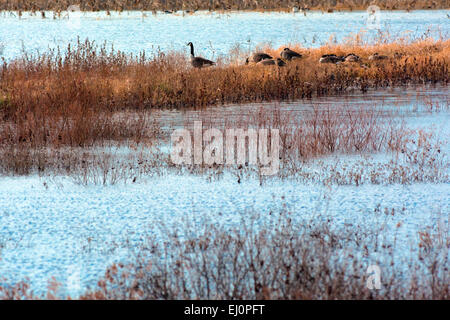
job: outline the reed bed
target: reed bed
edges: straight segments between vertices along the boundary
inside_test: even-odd
[[[296,7],[300,9],[311,10],[320,10],[328,12],[335,10],[364,10],[369,6],[374,4],[383,9],[392,10],[438,9],[448,9],[450,6],[449,0],[436,0],[432,1],[422,0],[313,0],[262,0],[258,1],[248,0],[212,0],[208,1],[186,0],[144,0],[140,1],[128,0],[81,0],[77,1],[69,0],[37,0],[33,1],[21,0],[4,0],[0,5],[0,10],[29,11],[40,11],[45,10],[64,11],[71,5],[79,5],[81,10],[88,11],[112,10],[117,11],[131,10],[164,11],[168,10],[172,11],[183,10],[197,11],[198,10],[276,10],[289,11]]]
[[[137,56],[127,55],[120,52],[108,52],[105,44],[99,47],[89,42],[78,42],[75,47],[70,47],[63,53],[56,51],[32,57],[26,55],[21,59],[9,63],[4,62],[1,69],[0,90],[0,116],[5,120],[19,121],[27,113],[53,115],[69,114],[73,116],[91,112],[95,113],[129,109],[176,108],[202,108],[210,105],[296,99],[323,95],[343,93],[356,89],[364,91],[371,88],[409,84],[440,83],[447,84],[449,79],[450,41],[424,40],[409,44],[387,43],[372,46],[355,44],[327,45],[317,49],[307,49],[297,46],[291,46],[305,55],[304,59],[289,63],[285,68],[253,66],[244,66],[245,52],[220,58],[217,67],[198,70],[190,67],[182,53],[160,53],[150,59],[143,53]],[[321,55],[330,52],[341,54],[352,52],[362,56],[363,63],[322,64],[318,62]],[[366,58],[375,52],[387,55],[391,58],[383,61],[370,61]],[[277,57],[281,49],[263,48]]]
[[[106,45],[98,46],[88,41],[78,43],[73,47],[69,46],[62,54],[59,50],[36,56],[25,56],[21,59],[2,64],[0,84],[0,113],[4,119],[12,119],[32,111],[60,111],[70,108],[96,112],[129,109],[174,108],[199,108],[217,104],[238,103],[309,98],[322,95],[343,93],[353,89],[365,91],[369,88],[410,84],[437,83],[447,84],[449,79],[450,40],[427,40],[410,43],[381,43],[377,45],[362,45],[352,42],[341,45],[326,45],[317,49],[308,49],[293,45],[291,47],[305,55],[303,59],[290,63],[284,68],[244,65],[246,52],[231,53],[218,59],[219,66],[200,70],[191,68],[183,53],[160,53],[151,58],[142,53],[138,56],[126,55],[120,52],[108,51]],[[354,52],[362,57],[362,63],[322,64],[318,62],[321,55],[330,52],[340,54]],[[369,61],[367,57],[376,52],[390,56],[386,61]],[[263,48],[268,53],[278,56],[281,49]],[[80,112],[73,109],[72,114]]]
[[[340,45],[329,45],[315,49],[306,49],[296,45],[291,47],[306,56],[282,68],[244,65],[243,61],[248,53],[235,50],[227,57],[219,59],[217,68],[192,69],[182,53],[161,53],[149,58],[143,53],[137,56],[129,55],[86,41],[69,47],[63,52],[56,50],[37,56],[25,55],[21,58],[10,62],[3,61],[0,77],[0,143],[3,173],[26,174],[34,171],[45,172],[45,168],[60,167],[53,159],[65,159],[71,169],[71,155],[55,156],[55,152],[64,148],[78,149],[117,145],[153,145],[161,136],[159,125],[152,116],[152,110],[163,108],[205,108],[212,105],[306,98],[323,95],[344,93],[350,90],[367,90],[371,88],[409,84],[440,83],[447,85],[449,76],[450,41],[423,40],[410,43],[380,43],[376,45],[361,44],[355,39]],[[379,122],[379,117],[369,110],[360,110],[348,118],[345,110],[329,110],[315,114],[312,122],[296,123],[297,132],[284,132],[291,140],[284,143],[293,146],[291,156],[306,158],[340,152],[376,152],[384,150],[398,151],[400,147],[386,146],[386,141],[394,141],[396,136],[400,139],[405,134],[394,125],[387,127]],[[352,52],[362,56],[362,63],[322,64],[318,62],[320,55],[331,52],[342,54]],[[390,59],[372,62],[366,58],[375,52],[388,55]],[[282,49],[262,48],[276,57]],[[271,126],[280,129],[287,120]],[[374,124],[367,127],[363,123]],[[393,133],[389,138],[387,132]]]
[[[213,221],[208,221],[201,231],[195,233],[187,223],[186,228],[188,236],[181,241],[177,232],[169,232],[169,241],[162,243],[150,238],[147,245],[143,245],[134,262],[127,264],[115,264],[108,269],[104,278],[98,282],[98,289],[87,292],[80,299],[263,299],[328,299],[442,299],[447,300],[450,296],[450,288],[448,284],[447,255],[450,243],[445,223],[439,228],[417,234],[416,247],[408,258],[409,264],[407,272],[396,261],[396,248],[391,236],[384,233],[380,226],[364,227],[333,227],[331,221],[323,223],[313,219],[304,224],[295,222],[295,216],[286,210],[265,218],[273,223],[269,229],[258,225],[257,220],[243,221],[240,227],[232,230],[219,226]],[[383,271],[382,286],[380,290],[367,289],[367,269],[372,251],[377,253]],[[384,208],[384,215],[396,214],[394,210]]]
[[[201,118],[204,130],[213,127],[223,132],[229,128],[273,128],[279,130],[280,140],[280,169],[274,179],[294,180],[298,182],[334,185],[390,184],[395,183],[408,184],[421,182],[444,183],[449,182],[447,153],[443,151],[447,142],[431,129],[410,129],[400,120],[395,117],[395,112],[384,110],[380,107],[344,106],[313,107],[309,112],[303,112],[301,117],[277,109],[271,110],[260,109],[242,115],[237,119],[211,123],[206,116]],[[200,176],[211,182],[222,179],[225,173],[232,174],[238,182],[248,179],[259,180],[261,185],[271,177],[262,177],[259,166],[251,165],[218,166],[209,164],[178,166],[173,164],[166,150],[170,140],[170,127],[162,131],[157,121],[146,121],[143,126],[129,128],[130,138],[122,140],[93,140],[93,145],[34,145],[30,142],[6,143],[0,146],[0,175],[19,175],[38,174],[44,176],[67,176],[80,185],[112,185],[118,183],[135,183],[153,176],[164,176],[168,174]],[[140,110],[138,114],[141,118],[148,118],[152,115]],[[372,157],[384,154],[383,161],[375,161]],[[188,121],[181,126],[188,128],[192,126],[192,120]],[[130,115],[122,118],[127,119],[135,118]],[[137,129],[135,137],[130,133]]]
[[[316,216],[305,221],[297,221],[295,215],[287,210],[266,214],[244,213],[240,227],[227,227],[205,217],[200,228],[188,219],[180,225],[180,230],[167,230],[163,223],[157,227],[166,236],[165,240],[149,238],[135,249],[135,257],[126,262],[113,264],[94,288],[81,293],[78,299],[146,299],[160,299],[164,300],[183,299],[388,299],[435,299],[448,300],[450,296],[448,273],[449,227],[442,214],[436,213],[437,223],[431,228],[425,228],[411,237],[407,257],[403,252],[397,236],[386,230],[386,224],[392,223],[393,216],[405,214],[402,210],[378,206],[374,211],[368,211],[364,214],[378,217],[380,222],[370,225],[336,225],[332,219],[320,219]],[[0,299],[53,299],[70,298],[61,291],[61,285],[55,280],[51,280],[46,294],[35,295],[26,281],[10,286],[0,287]],[[378,290],[367,287],[368,265],[377,264],[381,269],[381,284]],[[405,227],[399,222],[394,228],[399,230]]]

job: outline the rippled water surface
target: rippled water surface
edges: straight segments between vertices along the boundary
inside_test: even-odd
[[[237,43],[245,50],[252,49],[259,44],[267,43],[276,47],[289,43],[300,43],[305,46],[318,46],[328,41],[333,37],[339,42],[351,34],[362,32],[365,38],[374,40],[381,32],[387,33],[396,38],[400,37],[417,38],[426,35],[448,38],[450,30],[450,21],[447,10],[431,10],[407,12],[403,11],[387,12],[381,11],[375,20],[370,20],[366,11],[325,13],[318,12],[298,13],[276,13],[240,12],[230,13],[200,12],[190,15],[185,15],[181,12],[175,14],[131,12],[115,13],[108,15],[104,12],[62,14],[61,18],[53,19],[53,12],[47,12],[45,20],[39,15],[23,14],[21,20],[16,13],[0,12],[0,41],[3,45],[3,56],[8,59],[18,56],[24,50],[35,53],[46,51],[49,47],[64,46],[69,42],[76,41],[78,36],[83,40],[87,38],[101,42],[107,41],[113,44],[115,48],[128,52],[138,52],[144,50],[150,53],[159,50],[187,50],[185,45],[188,40],[195,43],[200,54],[213,58],[228,52]]]
[[[336,96],[329,96],[286,102],[270,102],[219,106],[196,110],[153,110],[152,115],[160,122],[162,129],[169,130],[176,128],[190,126],[196,121],[201,120],[209,125],[221,127],[226,124],[251,123],[252,119],[257,119],[261,113],[266,114],[275,112],[285,117],[297,117],[302,118],[311,116],[313,110],[339,109],[346,110],[352,107],[357,109],[362,108],[373,109],[386,112],[386,116],[390,117],[394,115],[408,118],[413,117],[426,116],[436,109],[448,110],[450,103],[450,97],[447,85],[424,86],[414,86],[391,88],[385,88],[364,92],[356,91]]]
[[[45,292],[49,280],[53,277],[62,284],[62,291],[75,296],[96,285],[108,266],[117,261],[127,262],[149,235],[164,242],[166,236],[159,227],[162,222],[170,230],[181,229],[185,220],[199,221],[199,225],[207,218],[227,227],[239,226],[242,220],[255,211],[261,214],[261,225],[267,224],[266,217],[283,208],[301,220],[314,216],[335,224],[364,226],[377,232],[380,225],[388,236],[384,241],[395,248],[394,257],[405,258],[416,256],[412,248],[417,248],[418,232],[436,224],[442,213],[443,225],[448,225],[450,202],[450,185],[447,180],[437,183],[340,185],[328,185],[320,183],[303,183],[294,179],[271,179],[263,184],[254,179],[237,180],[235,174],[227,172],[212,183],[207,176],[169,173],[159,176],[150,176],[137,183],[110,185],[79,185],[68,177],[52,176],[0,177],[0,286],[9,286],[28,278],[32,289],[39,294]],[[351,34],[365,29],[367,37],[374,39],[380,31],[389,31],[395,37],[407,36],[415,38],[425,35],[448,38],[450,26],[446,11],[381,12],[379,26],[368,29],[366,12],[353,12],[325,14],[317,12],[304,14],[280,13],[198,13],[191,15],[158,14],[130,12],[108,16],[104,13],[86,13],[62,19],[52,19],[52,13],[46,13],[47,19],[26,14],[20,19],[8,13],[0,13],[0,54],[9,59],[19,56],[21,51],[42,52],[80,38],[113,43],[115,48],[129,52],[164,50],[186,50],[186,41],[193,41],[202,55],[213,57],[228,52],[236,43],[251,49],[259,43],[270,42],[274,47],[289,43],[301,43],[306,46],[318,46],[334,35],[338,41]],[[192,125],[194,120],[203,120],[219,127],[225,121],[236,122],[257,117],[262,111],[286,113],[296,117],[306,117],[313,108],[336,108],[340,106],[375,107],[392,112],[392,119],[407,122],[408,127],[435,131],[442,140],[443,153],[450,153],[450,122],[448,86],[418,86],[360,92],[291,102],[275,102],[241,105],[232,105],[185,111],[157,110],[151,113],[165,130]],[[364,154],[356,159],[341,157],[320,160],[332,164],[348,161],[366,166],[377,160],[387,163],[393,159],[391,154],[377,154],[373,159]],[[376,215],[378,208],[389,208],[403,213],[390,216]],[[368,260],[378,261],[378,252],[371,252]],[[322,167],[313,165],[311,170],[326,171]],[[449,171],[447,157],[443,170]]]

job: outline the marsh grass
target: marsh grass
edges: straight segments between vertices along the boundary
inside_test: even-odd
[[[409,84],[438,83],[448,84],[448,69],[450,41],[426,40],[408,44],[396,43],[380,44],[376,46],[360,45],[356,43],[333,46],[329,45],[316,49],[293,48],[302,52],[307,57],[284,68],[237,65],[223,59],[219,67],[200,70],[191,69],[181,53],[159,53],[150,59],[143,52],[137,56],[127,55],[87,41],[69,47],[62,54],[58,49],[35,57],[25,54],[22,58],[2,65],[0,84],[0,116],[3,120],[2,130],[12,130],[4,136],[12,143],[28,142],[34,145],[83,145],[92,143],[92,139],[116,139],[126,138],[128,134],[127,128],[141,125],[145,119],[135,120],[129,119],[113,122],[113,113],[122,110],[138,110],[158,108],[203,108],[211,105],[309,98],[316,96],[343,93],[356,89],[364,91],[371,88]],[[323,65],[318,63],[319,56],[331,52],[338,54],[353,52],[362,56],[364,62],[360,64]],[[388,55],[392,58],[382,62],[370,62],[366,58],[376,51]],[[275,50],[267,48],[268,52],[277,56],[282,48]],[[394,54],[400,52],[402,57],[394,58]]]
[[[367,225],[345,224],[335,224],[331,217],[314,215],[301,221],[287,209],[263,214],[245,213],[238,227],[222,225],[210,218],[202,218],[201,228],[193,219],[186,219],[178,226],[178,230],[168,229],[163,223],[158,227],[165,239],[149,238],[136,248],[134,256],[129,261],[113,264],[94,288],[85,291],[77,298],[86,299],[298,299],[449,299],[450,291],[448,283],[448,252],[450,248],[449,227],[442,214],[436,213],[438,221],[435,226],[425,227],[412,236],[407,254],[398,238],[397,232],[405,228],[401,222],[394,223],[396,216],[408,214],[401,210],[379,206],[373,211],[365,214],[375,216],[374,224]],[[37,295],[32,292],[26,280],[16,285],[0,287],[0,299],[48,299],[71,298],[60,291],[61,285],[54,279],[49,282],[48,294]],[[381,288],[377,290],[367,288],[368,265],[378,265],[381,269]],[[386,224],[395,224],[387,229]]]
[[[184,110],[222,104],[300,99],[372,88],[410,84],[448,83],[448,67],[450,48],[450,41],[428,39],[409,42],[405,39],[389,42],[382,36],[376,44],[368,44],[357,36],[349,38],[344,44],[329,44],[316,49],[308,49],[297,46],[290,46],[305,55],[304,59],[290,63],[284,68],[242,65],[247,53],[235,47],[231,58],[220,57],[217,67],[198,70],[191,68],[184,55],[178,52],[158,53],[150,58],[143,52],[137,55],[128,55],[110,48],[105,44],[100,45],[87,41],[70,45],[63,51],[57,49],[38,55],[25,54],[20,58],[10,62],[2,61],[0,81],[0,169],[3,174],[16,174],[45,173],[53,170],[70,174],[80,172],[85,177],[98,175],[95,170],[85,167],[78,154],[85,148],[124,146],[153,146],[164,137],[159,124],[151,112],[155,109],[174,108]],[[362,107],[355,110],[335,108],[314,109],[305,120],[280,114],[275,111],[265,114],[260,112],[254,120],[250,113],[245,122],[229,124],[235,127],[249,127],[255,119],[258,127],[268,126],[280,129],[282,142],[286,146],[283,161],[297,163],[306,159],[332,154],[374,153],[383,151],[396,152],[404,148],[406,131],[396,124],[380,121],[384,116],[371,109]],[[363,57],[363,63],[346,63],[338,65],[325,65],[318,62],[320,55],[331,52],[342,54],[353,52]],[[106,161],[100,174],[111,178],[96,181],[116,181],[116,175],[133,181],[136,176],[130,170],[115,172],[119,168]],[[369,61],[367,57],[375,52],[388,55],[389,59],[378,62]],[[84,162],[93,165],[100,162],[100,155],[84,158]],[[283,48],[264,47],[265,51],[277,56]],[[430,112],[445,109],[445,105],[435,106],[428,102]],[[167,160],[159,158],[160,166],[171,167]],[[133,167],[140,161],[124,161]],[[149,172],[148,167],[138,172]]]
[[[227,128],[278,129],[280,134],[280,170],[274,178],[293,179],[306,183],[318,183],[328,185],[345,185],[378,184],[430,182],[448,182],[448,159],[444,150],[447,141],[443,140],[432,130],[410,129],[390,111],[381,108],[355,105],[315,106],[296,117],[289,112],[281,112],[279,108],[254,110],[232,120],[227,118],[220,124],[206,116],[202,120],[203,130],[213,127],[224,132]],[[269,178],[261,177],[259,165],[174,165],[167,150],[170,145],[170,129],[162,130],[157,121],[150,121],[138,130],[144,138],[130,134],[127,140],[99,140],[91,145],[53,145],[33,147],[28,143],[16,144],[7,143],[0,148],[1,161],[0,173],[8,175],[19,175],[38,174],[44,176],[62,175],[72,177],[75,182],[83,185],[98,184],[133,183],[149,177],[169,174],[196,175],[211,181],[222,179],[225,172],[235,175],[237,182],[248,178],[261,180],[261,184]],[[150,116],[144,111],[138,111],[136,115],[128,111],[126,116],[116,113],[114,118],[135,119]],[[180,125],[189,128],[193,124],[188,120]],[[382,161],[373,159],[383,154]]]
[[[216,0],[206,1],[184,0],[159,1],[147,0],[136,1],[130,0],[111,0],[107,1],[99,0],[83,0],[79,1],[65,0],[36,0],[32,2],[21,0],[4,0],[0,5],[0,10],[29,11],[35,12],[44,10],[65,11],[70,5],[79,4],[81,9],[85,11],[98,11],[102,10],[113,11],[135,10],[158,11],[165,11],[188,10],[192,11],[203,10],[215,10],[219,11],[230,10],[256,10],[260,11],[271,10],[291,11],[293,7],[308,10],[320,10],[326,12],[332,12],[335,10],[365,10],[369,5],[376,4],[382,9],[393,10],[436,9],[445,9],[449,8],[449,3],[445,0],[426,1],[424,0],[379,0],[375,1],[367,0],[279,0],[275,1],[271,0],[262,0],[258,1],[246,0]]]
[[[443,224],[444,228],[420,232],[416,237],[417,249],[410,252],[408,270],[403,269],[397,260],[395,241],[391,237],[383,238],[383,226],[333,228],[330,222],[320,223],[316,220],[295,224],[292,213],[285,211],[268,218],[272,222],[270,230],[258,225],[256,221],[243,221],[239,228],[228,230],[211,221],[199,230],[186,225],[188,236],[181,237],[177,232],[169,233],[169,240],[161,243],[149,238],[148,245],[143,245],[134,261],[127,265],[117,263],[107,270],[104,278],[98,282],[98,289],[82,295],[80,299],[448,299],[450,293],[448,284],[447,253],[449,248],[448,225]],[[369,290],[366,285],[368,264],[377,262],[382,269],[382,290]],[[370,256],[373,251],[377,253],[378,261],[374,261]],[[385,209],[389,215],[394,214],[394,210]]]

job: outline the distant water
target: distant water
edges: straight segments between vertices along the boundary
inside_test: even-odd
[[[426,36],[449,38],[450,30],[450,21],[445,10],[403,12],[380,11],[374,20],[365,11],[324,13],[319,12],[297,13],[282,13],[236,12],[232,13],[200,12],[190,15],[184,15],[181,11],[175,14],[170,14],[133,11],[120,13],[114,11],[110,16],[103,12],[88,12],[62,13],[62,18],[53,20],[53,12],[46,12],[46,18],[42,19],[41,14],[24,13],[20,19],[16,13],[4,12],[0,13],[0,49],[0,55],[7,59],[11,59],[20,55],[23,50],[34,53],[45,51],[49,48],[64,47],[70,42],[76,42],[78,35],[82,41],[87,38],[102,43],[106,41],[114,45],[115,49],[135,53],[145,50],[149,55],[159,50],[187,50],[186,44],[189,40],[194,43],[199,54],[212,58],[226,53],[237,44],[244,50],[253,50],[258,44],[270,44],[275,47],[291,43],[300,43],[306,47],[314,47],[322,45],[331,39],[341,41],[353,33],[364,32],[365,39],[372,40],[382,33],[388,33],[394,37],[418,38]]]

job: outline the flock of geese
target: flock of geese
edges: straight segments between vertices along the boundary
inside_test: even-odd
[[[303,58],[302,54],[294,51],[286,47],[282,51],[279,58],[274,58],[270,55],[266,53],[260,52],[255,53],[252,57],[247,58],[245,62],[246,65],[252,64],[269,66],[274,65],[281,67],[286,65],[285,61],[289,61]],[[338,56],[335,54],[328,54],[322,55],[318,62],[322,63],[330,63],[337,64],[343,62],[357,62],[362,61],[360,57],[353,53],[351,53],[344,56]],[[199,56],[195,56],[193,43],[189,42],[186,46],[190,46],[191,61],[191,65],[196,68],[200,68],[215,65],[215,62]],[[388,58],[387,56],[376,53],[368,57],[369,60],[383,60]]]

